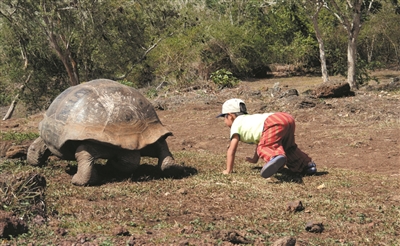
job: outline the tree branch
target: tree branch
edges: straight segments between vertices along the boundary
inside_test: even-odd
[[[334,14],[342,25],[343,25],[347,32],[350,33],[351,31],[351,26],[347,18],[346,19],[344,15],[343,17],[343,14],[340,8],[337,4],[335,0],[329,0],[327,1],[333,4],[334,10],[330,9],[329,6],[326,5],[326,8]]]
[[[127,72],[123,75],[122,76],[113,78],[113,80],[122,80],[124,79],[131,73],[138,63],[142,62],[147,56],[150,51],[157,47],[157,45],[165,38],[161,38],[156,41],[158,42],[156,42],[148,48],[147,48],[141,58],[135,62]],[[173,34],[171,33],[169,36],[170,36]]]

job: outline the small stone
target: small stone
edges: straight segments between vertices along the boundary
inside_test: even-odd
[[[182,195],[186,195],[187,194],[187,190],[183,188],[182,188],[178,190],[177,189],[177,193]]]
[[[182,246],[190,245],[190,243],[186,240],[182,240],[184,241],[178,242],[180,243],[177,245]]]
[[[286,206],[286,211],[292,212],[296,212],[304,210],[304,206],[303,206],[301,201],[299,200],[296,201],[288,202]]]
[[[66,229],[62,228],[57,228],[55,232],[57,232],[55,233],[61,236],[64,236],[68,233]]]
[[[370,222],[372,223],[369,223],[366,225],[367,227],[372,229],[373,228],[375,227],[375,223],[374,222]]]
[[[119,236],[130,236],[130,234],[128,230],[121,226],[118,226],[114,228],[112,232],[114,234],[112,235]]]
[[[45,224],[46,221],[45,218],[41,217],[43,216],[37,215],[36,216],[33,220],[33,224],[34,223],[38,225],[42,225]]]
[[[277,240],[271,245],[273,246],[295,246],[296,244],[296,239],[292,237],[288,236],[289,237],[284,237]]]
[[[192,234],[194,232],[194,228],[190,226],[186,226],[182,228],[180,228],[178,229],[178,233],[183,234]]]
[[[322,222],[317,222],[311,221],[307,223],[305,228],[306,230],[306,231],[314,233],[320,233],[324,230],[324,226],[323,226]]]

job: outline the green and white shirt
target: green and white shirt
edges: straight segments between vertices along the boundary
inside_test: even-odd
[[[265,113],[263,114],[253,114],[241,115],[236,118],[233,123],[230,130],[230,136],[231,140],[234,134],[238,134],[240,141],[251,144],[258,144],[260,140],[263,131],[264,123],[268,117],[274,113]]]

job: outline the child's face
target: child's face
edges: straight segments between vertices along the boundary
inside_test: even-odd
[[[235,118],[233,114],[228,113],[228,115],[227,113],[224,117],[224,121],[225,125],[229,127],[230,129],[232,125]]]

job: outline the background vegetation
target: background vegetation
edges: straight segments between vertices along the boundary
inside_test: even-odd
[[[155,86],[167,81],[170,87],[184,87],[209,80],[211,74],[223,69],[238,78],[249,77],[264,77],[275,68],[273,64],[290,65],[292,73],[319,73],[320,67],[318,42],[308,13],[304,7],[304,1],[227,0],[176,0],[162,1],[158,0],[50,1],[42,0],[38,1],[5,0],[0,2],[0,105],[9,105],[16,94],[33,110],[39,110],[47,107],[54,97],[67,87],[97,78],[108,78],[121,81],[136,87]],[[370,15],[362,17],[363,25],[358,40],[357,77],[360,84],[367,77],[369,68],[398,68],[400,63],[400,8],[396,0],[363,1],[363,7],[374,4]],[[345,74],[347,67],[347,36],[339,21],[329,10],[324,8],[319,14],[318,21],[324,43],[329,74]],[[22,93],[20,89],[22,84],[26,85]]]

